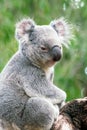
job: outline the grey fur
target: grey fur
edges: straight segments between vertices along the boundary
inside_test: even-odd
[[[60,56],[58,60],[57,56],[59,55],[62,56],[62,45],[60,41],[58,40],[60,39],[54,27],[50,25],[46,25],[40,26],[36,25],[33,20],[29,19],[23,19],[23,20],[16,24],[16,38],[19,42],[19,49],[16,53],[7,64],[3,70],[0,75],[0,119],[5,122],[10,124],[13,130],[19,129],[24,130],[48,130],[51,128],[59,113],[59,105],[60,105],[65,101],[66,97],[66,93],[62,90],[57,87],[52,83],[53,67],[52,67],[57,62],[53,60],[53,55],[57,55],[56,57],[57,61],[60,60]],[[53,50],[59,50],[59,53],[58,53]],[[12,127],[14,123],[17,127]],[[4,127],[3,130],[5,130]]]

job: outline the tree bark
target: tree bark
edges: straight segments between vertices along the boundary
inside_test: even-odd
[[[78,99],[71,101],[67,103],[66,104],[60,111],[60,113],[58,117],[58,119],[54,124],[51,130],[87,130],[87,96],[86,98]]]

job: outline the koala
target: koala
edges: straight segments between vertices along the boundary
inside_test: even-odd
[[[19,44],[19,48],[18,50],[13,56],[7,64],[2,71],[0,75],[0,127],[4,130],[50,130],[55,120],[57,120],[57,119],[59,112],[60,107],[65,100],[66,100],[66,93],[62,90],[53,84],[52,79],[53,81],[53,76],[54,66],[62,57],[63,53],[62,52],[62,45],[68,46],[68,44],[72,37],[71,28],[72,28],[70,24],[68,24],[64,18],[60,18],[51,22],[49,25],[37,25],[32,19],[28,18],[20,21],[16,24],[15,36]]]

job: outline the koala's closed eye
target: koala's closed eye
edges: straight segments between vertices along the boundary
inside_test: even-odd
[[[43,52],[48,52],[49,49],[45,46],[42,46],[40,47]]]

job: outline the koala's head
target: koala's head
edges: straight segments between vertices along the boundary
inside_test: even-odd
[[[62,18],[53,21],[48,25],[36,25],[34,21],[33,20],[29,18],[30,19],[24,19],[18,23],[17,22],[16,29],[16,38],[19,42],[19,49],[22,54],[33,64],[42,68],[47,68],[53,66],[56,62],[60,60],[62,56],[62,46],[63,44],[67,46],[69,42],[72,37],[71,29],[72,29],[71,25],[70,25]]]

